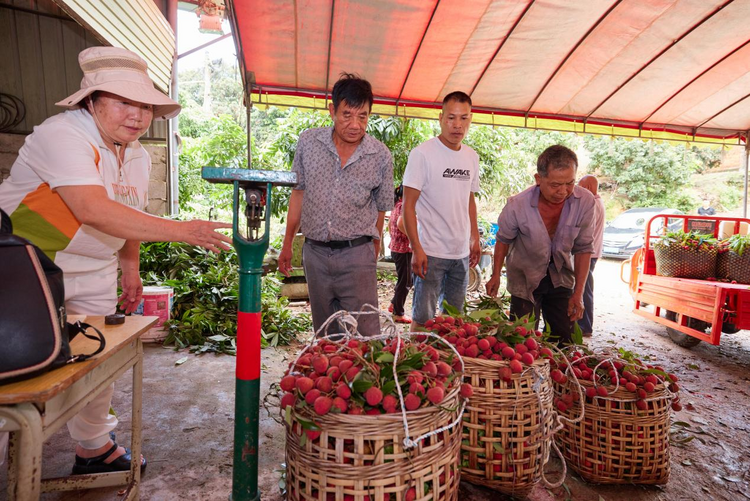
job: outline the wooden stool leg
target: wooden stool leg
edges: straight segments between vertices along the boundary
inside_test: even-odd
[[[141,437],[142,421],[142,389],[143,359],[143,349],[141,340],[137,339],[137,348],[138,360],[133,366],[132,371],[132,407],[131,430],[131,482],[127,490],[125,500],[137,500],[139,497],[139,488],[141,471],[140,467],[141,463],[141,449],[142,441]]]
[[[18,501],[30,501],[39,499],[41,490],[41,471],[43,436],[41,418],[37,409],[32,404],[25,403],[12,407],[0,407],[0,417],[4,418],[17,425],[17,429],[10,434],[8,457],[8,498]]]

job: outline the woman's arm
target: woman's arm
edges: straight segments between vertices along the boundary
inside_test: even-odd
[[[104,233],[119,238],[136,241],[179,241],[204,247],[212,251],[227,250],[232,241],[230,237],[216,231],[221,228],[231,228],[232,224],[198,220],[186,221],[179,221],[153,216],[111,200],[103,187],[92,185],[77,185],[56,187],[57,192],[79,222],[90,226]]]

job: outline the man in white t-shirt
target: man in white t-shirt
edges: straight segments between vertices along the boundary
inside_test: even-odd
[[[404,191],[403,218],[406,231],[413,250],[412,269],[415,275],[412,331],[435,315],[436,306],[444,301],[462,311],[468,282],[468,268],[476,265],[480,256],[480,250],[476,207],[474,195],[479,189],[479,160],[476,151],[461,142],[468,131],[472,118],[470,97],[461,91],[450,93],[444,98],[440,118],[441,134],[415,148],[410,154],[403,180]]]
[[[593,274],[595,266],[598,260],[602,256],[603,236],[605,221],[605,208],[603,202],[598,194],[598,180],[593,175],[587,175],[582,177],[578,184],[592,193],[595,198],[593,229],[594,240],[593,243],[594,249],[591,255],[590,264],[587,280],[585,285],[583,298],[584,302],[584,313],[583,318],[577,322],[584,337],[591,337],[593,330],[594,298],[594,279]]]

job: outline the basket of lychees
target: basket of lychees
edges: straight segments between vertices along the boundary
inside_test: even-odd
[[[560,414],[569,418],[555,438],[568,464],[586,480],[595,483],[620,484],[665,484],[670,472],[669,434],[671,410],[680,410],[677,379],[676,375],[666,373],[662,367],[644,363],[640,357],[622,349],[609,353],[594,353],[581,346],[568,349],[551,360],[555,406]],[[575,419],[582,412],[584,419]]]
[[[503,493],[519,497],[525,497],[543,477],[543,468],[549,457],[555,417],[548,359],[553,354],[542,339],[542,333],[533,328],[533,322],[526,318],[510,322],[500,309],[470,312],[466,315],[438,316],[425,324],[425,328],[442,336],[445,341],[454,345],[458,353],[464,357],[464,381],[470,383],[473,391],[464,413],[461,458],[462,480],[486,486]]]
[[[303,351],[280,382],[283,393],[281,404],[286,426],[287,499],[310,501],[411,501],[418,500],[453,501],[457,500],[459,479],[458,457],[461,440],[461,419],[466,397],[471,394],[471,387],[461,381],[462,360],[455,351],[444,345],[444,351],[405,335],[372,339],[347,336],[342,340],[317,339]]]

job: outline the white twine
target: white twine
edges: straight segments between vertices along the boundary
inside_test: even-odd
[[[555,424],[549,433],[543,433],[540,439],[542,442],[542,458],[541,479],[545,486],[549,488],[556,488],[562,485],[567,475],[567,465],[553,438],[556,433],[564,427],[560,420],[560,416],[553,407],[552,411],[552,419]],[[547,480],[544,472],[544,468],[549,461],[550,454],[547,440],[552,443],[552,446],[557,453],[563,465],[563,471],[559,482],[552,483]],[[544,409],[541,399],[540,390],[545,378],[534,366],[530,366],[521,373],[521,378],[530,371],[534,380],[532,387],[538,402],[539,410]],[[515,414],[518,402],[518,395],[517,395],[513,413]],[[514,479],[516,473],[514,467]]]
[[[406,408],[400,384],[398,384],[397,365],[403,339],[410,339],[416,336],[431,337],[441,341],[453,351],[460,361],[462,375],[465,370],[463,358],[454,347],[440,336],[430,332],[416,332],[406,335],[395,323],[392,316],[369,304],[365,304],[362,311],[349,312],[344,310],[337,311],[328,318],[316,332],[315,336],[307,346],[297,355],[290,369],[290,374],[294,373],[298,362],[302,356],[312,348],[324,341],[341,341],[342,339],[364,341],[384,340],[397,339],[392,369],[400,404],[405,437],[403,443],[405,449],[415,448],[421,441],[442,432],[451,429],[461,423],[466,405],[466,401],[462,402],[457,418],[449,424],[411,439],[410,435]],[[358,325],[357,318],[364,314],[376,314],[385,319],[386,325],[382,328],[382,333],[374,336],[362,336],[357,329]],[[346,332],[321,335],[333,321],[338,321],[344,328]],[[344,351],[346,347],[342,345],[336,353]]]
[[[563,427],[561,419],[573,424],[577,423],[584,419],[585,413],[585,401],[582,392],[582,386],[579,381],[573,370],[573,364],[571,364],[565,353],[554,346],[553,349],[561,355],[565,361],[566,365],[565,375],[572,376],[575,388],[578,392],[581,411],[577,418],[570,419],[560,414],[553,409],[558,426],[552,432],[552,436]],[[562,485],[565,479],[567,471],[567,464],[559,448],[554,440],[552,440],[552,446],[560,459],[563,467],[563,472],[560,481],[553,484],[549,483],[546,478],[544,472],[544,466],[548,461],[548,452],[543,463],[542,474],[542,480],[545,485],[550,488],[556,488]],[[623,362],[627,365],[632,363],[615,356],[607,355],[607,358],[598,363],[592,372],[596,373],[597,368],[606,363],[609,363],[615,371],[620,374],[614,364],[615,361]],[[622,402],[624,399],[607,396],[606,398],[595,394],[592,400],[598,399]],[[591,355],[585,355],[576,359],[576,363],[596,357],[596,353]],[[669,388],[665,383],[665,388],[671,401],[676,395]],[[650,397],[642,400],[650,401],[663,399],[665,397]],[[615,393],[619,387],[619,376],[615,384]],[[597,387],[597,381],[594,379],[594,387]],[[578,347],[570,347],[577,351]],[[639,366],[647,370],[644,365]],[[627,401],[634,401],[635,399]]]
[[[621,376],[620,371],[615,367],[614,362],[620,362],[626,365],[632,365],[643,370],[651,370],[643,364],[639,365],[608,353],[595,354],[595,353],[591,355],[585,355],[576,359],[576,363],[590,359],[603,356],[607,357],[599,362],[593,370],[594,374],[603,364],[609,363],[616,372]],[[623,399],[610,396],[602,396],[598,395],[593,396],[593,400],[597,399],[621,402],[633,402],[638,400],[651,401],[661,400],[666,397],[660,396],[656,396],[644,398]],[[581,390],[581,386],[575,374],[572,370],[572,365],[566,357],[564,352],[557,350],[565,359],[567,366],[566,373],[572,374],[577,386],[580,396]],[[676,398],[678,394],[670,390],[666,379],[663,383],[670,402]],[[620,376],[615,383],[615,393],[620,387],[619,382]],[[595,378],[593,382],[595,388],[599,386]],[[571,349],[577,350],[579,348],[572,346]],[[575,421],[570,421],[571,423],[580,421],[580,419]]]

